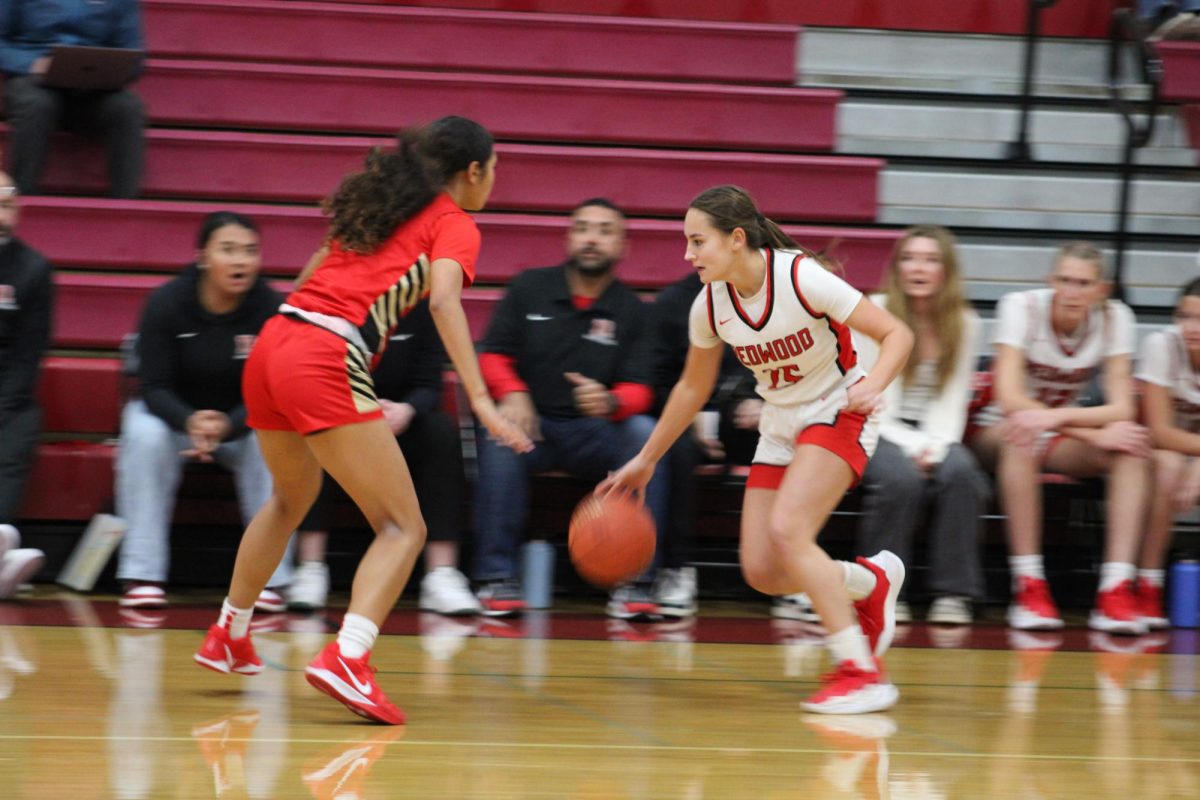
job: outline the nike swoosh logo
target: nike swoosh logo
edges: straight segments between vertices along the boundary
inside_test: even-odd
[[[177,338],[183,339],[186,338],[190,338],[198,336],[198,332],[190,332],[186,333],[177,334]]]
[[[352,684],[355,688],[365,696],[370,696],[372,692],[372,686],[366,682],[360,682],[359,680],[345,663],[339,655],[339,662],[349,677]]]
[[[731,321],[734,318],[725,318],[727,319],[719,320],[719,325],[723,325]]]
[[[414,334],[408,333],[401,334],[396,334],[389,337],[389,341],[404,341],[412,338]]]
[[[223,645],[224,649],[227,663],[232,667],[234,665],[235,661],[231,651],[228,645]]]
[[[530,321],[548,321],[553,319],[553,317],[545,315],[532,313],[526,315],[526,319]]]

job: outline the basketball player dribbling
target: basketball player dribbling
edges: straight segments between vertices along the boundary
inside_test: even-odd
[[[279,314],[267,321],[249,358],[243,379],[249,426],[254,428],[274,482],[274,494],[249,524],[240,545],[228,597],[194,660],[221,673],[255,674],[263,669],[248,632],[254,602],[282,555],[289,537],[317,496],[324,468],[358,505],[376,535],[355,573],[349,607],[338,635],[306,668],[307,681],[360,715],[379,723],[402,724],[405,716],[378,688],[369,658],[381,624],[394,605],[424,544],[425,529],[408,468],[377,401],[369,370],[399,319],[426,298],[444,345],[461,378],[473,411],[492,436],[520,452],[531,448],[528,438],[499,415],[482,380],[461,302],[461,289],[472,281],[481,238],[475,223],[463,210],[481,210],[491,193],[496,159],[491,135],[477,123],[461,117],[443,117],[423,129],[402,131],[395,152],[372,151],[362,172],[347,177],[325,206],[332,216],[328,242],[309,262]]]
[[[900,694],[886,676],[880,660],[894,636],[896,599],[904,578],[904,564],[887,550],[856,563],[833,561],[816,542],[817,535],[847,490],[858,481],[876,444],[879,397],[905,365],[914,339],[907,326],[830,272],[761,213],[745,190],[729,185],[710,188],[692,201],[685,217],[686,255],[705,285],[691,307],[690,346],[682,377],[676,384],[653,433],[640,453],[596,488],[598,492],[637,492],[646,486],[657,462],[689,425],[709,397],[719,371],[723,341],[757,377],[756,391],[766,400],[760,423],[760,439],[746,488],[741,523],[741,563],[746,580],[758,591],[775,596],[807,591],[823,621],[836,670],[823,678],[824,685],[801,705],[808,711],[837,714],[867,713],[891,708]],[[852,329],[880,342],[880,356],[869,374],[859,368],[851,340]]]

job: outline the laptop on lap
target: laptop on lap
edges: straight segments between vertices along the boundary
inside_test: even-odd
[[[43,85],[56,88],[109,91],[122,88],[134,79],[142,52],[134,49],[65,45],[54,45],[49,52],[50,64],[41,81]]]

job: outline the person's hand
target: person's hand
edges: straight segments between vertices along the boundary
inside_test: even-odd
[[[563,375],[574,385],[573,394],[575,404],[578,410],[586,416],[607,418],[614,410],[614,398],[605,386],[599,382],[575,372],[567,372]]]
[[[733,422],[735,427],[742,430],[752,430],[758,428],[764,403],[761,398],[748,398],[740,402],[734,409]]]
[[[929,450],[922,450],[913,460],[918,469],[928,478],[937,466],[937,464],[932,458]]]
[[[541,441],[540,418],[528,392],[510,392],[501,399],[498,406],[499,413],[507,420],[518,428],[532,441]]]
[[[48,55],[44,55],[35,59],[31,64],[28,75],[38,77],[44,75],[48,71],[52,58]]]
[[[1004,421],[1002,430],[1004,441],[1021,449],[1029,452],[1033,452],[1041,434],[1054,428],[1057,422],[1052,409],[1044,408],[1019,410],[1007,416]]]
[[[526,453],[533,449],[533,443],[523,430],[503,416],[493,402],[489,398],[473,404],[472,410],[480,423],[495,440],[518,453]]]
[[[399,403],[380,398],[379,403],[386,423],[394,436],[400,436],[408,429],[417,413],[415,407],[408,403]]]
[[[227,415],[219,411],[202,408],[189,416],[185,424],[185,430],[192,444],[190,449],[183,451],[183,454],[203,462],[212,462],[212,454],[231,431],[231,424]]]
[[[1105,426],[1097,431],[1092,442],[1098,447],[1107,451],[1123,453],[1141,458],[1149,457],[1151,450],[1151,439],[1149,431],[1145,426],[1129,421],[1119,421]]]
[[[847,404],[846,408],[848,412],[861,414],[865,416],[869,416],[883,409],[883,402],[881,392],[871,388],[865,380],[860,380],[847,389]]]
[[[655,464],[645,459],[639,454],[628,462],[617,471],[612,473],[596,487],[595,494],[606,496],[615,492],[624,495],[635,495],[641,503],[644,499],[644,491],[653,476]]]

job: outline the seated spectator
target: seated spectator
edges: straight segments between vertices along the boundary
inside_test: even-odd
[[[654,593],[659,615],[676,618],[692,616],[697,612],[697,579],[695,567],[688,565],[695,521],[696,469],[702,463],[727,463],[727,453],[721,433],[737,429],[724,426],[720,408],[721,399],[746,380],[753,395],[754,375],[737,361],[731,348],[724,352],[721,375],[710,406],[695,419],[690,436],[680,436],[667,455],[670,484],[666,530],[660,540],[662,547]],[[688,322],[691,306],[703,287],[698,275],[694,272],[660,291],[655,301],[651,337],[653,344],[653,378],[655,393],[655,413],[660,412],[682,372],[689,345]],[[734,446],[743,461],[729,463],[748,463],[757,440],[757,420],[755,416],[748,441]]]
[[[625,216],[610,200],[586,200],[573,211],[567,237],[568,259],[558,266],[529,270],[516,277],[495,313],[482,346],[480,362],[488,387],[502,414],[534,439],[534,450],[520,455],[483,435],[478,437],[478,478],[475,508],[475,577],[481,584],[477,592],[485,614],[496,616],[521,612],[525,606],[515,564],[516,549],[525,529],[529,474],[558,468],[585,480],[600,480],[639,450],[653,428],[653,420],[645,415],[652,403],[648,307],[613,274],[626,249]],[[651,573],[613,590],[607,613],[621,619],[656,615]],[[664,535],[667,490],[665,468],[659,468],[645,498],[658,526],[660,538]]]
[[[905,564],[912,564],[912,539],[922,508],[931,505],[928,550],[930,565],[929,589],[934,596],[926,619],[937,624],[969,624],[973,618],[971,603],[985,596],[979,549],[983,531],[982,518],[990,493],[989,482],[970,451],[962,443],[981,333],[981,322],[965,300],[954,235],[940,226],[925,225],[908,229],[895,247],[885,274],[885,292],[870,298],[912,328],[917,339],[902,376],[888,387],[881,416],[880,440],[863,476],[863,507],[857,551],[864,554],[891,549]],[[855,339],[861,362],[868,368],[877,359],[877,346],[864,336]]]
[[[176,493],[185,462],[215,462],[233,472],[243,519],[247,523],[271,495],[272,482],[254,436],[249,435],[241,389],[242,369],[260,328],[278,309],[282,299],[260,274],[261,258],[257,226],[250,218],[223,210],[205,217],[197,240],[197,261],[151,294],[142,315],[137,342],[139,397],[129,402],[123,411],[116,467],[116,509],[128,526],[121,544],[117,576],[126,585],[120,604],[125,607],[162,607],[166,602],[164,586],[168,576],[169,532]],[[282,611],[285,605],[279,591],[291,581],[291,555],[282,562],[255,606],[264,611]]]
[[[51,328],[53,286],[50,266],[43,256],[15,237],[14,231],[19,215],[17,190],[9,176],[0,171],[0,599],[10,596],[43,566],[44,556],[40,550],[20,547],[20,536],[14,524],[34,454],[41,422],[41,410],[36,399],[36,385],[41,361],[48,346]]]
[[[46,86],[42,81],[52,61],[51,49],[56,45],[94,46],[145,50],[138,0],[57,0],[28,0],[0,4],[0,71],[4,76],[4,105],[11,132],[9,142],[9,164],[21,193],[37,195],[51,135],[59,126],[83,134],[101,133],[107,141],[111,196],[131,199],[138,194],[143,165],[144,106],[140,98],[129,89],[99,90]]]
[[[1080,478],[1106,475],[1106,541],[1096,602],[1088,624],[1104,632],[1138,634],[1146,631],[1134,592],[1136,550],[1142,527],[1148,474],[1149,434],[1133,420],[1135,414],[1131,370],[1136,320],[1126,304],[1106,298],[1109,290],[1100,250],[1086,242],[1065,244],[1055,257],[1049,288],[1007,294],[998,305],[993,374],[994,399],[973,422],[979,430],[969,442],[982,463],[995,468],[1001,500],[1007,520],[1013,593],[1007,621],[1016,629],[1045,630],[1064,626],[1046,581],[1042,553],[1042,500],[1039,474],[1043,470]],[[1104,403],[1091,407],[1080,406],[1080,396],[1099,370]]]
[[[1168,627],[1169,622],[1163,610],[1162,597],[1165,564],[1175,515],[1193,510],[1200,495],[1200,324],[1200,277],[1184,285],[1176,306],[1173,325],[1149,335],[1142,344],[1136,377],[1140,381],[1143,418],[1149,427],[1154,449],[1152,461],[1150,497],[1146,528],[1141,549],[1136,589],[1143,621],[1152,629]]]
[[[1151,40],[1185,40],[1200,41],[1200,0],[1137,0],[1137,16],[1142,20]]]
[[[401,319],[372,374],[379,403],[409,467],[428,532],[425,547],[425,576],[421,582],[420,609],[450,615],[480,613],[480,606],[465,576],[458,570],[459,534],[465,486],[461,444],[456,422],[439,409],[446,355],[426,302]],[[326,476],[319,497],[299,529],[299,565],[289,593],[289,606],[303,611],[324,607],[329,586],[329,572],[325,560],[331,502],[341,493],[335,481]]]

